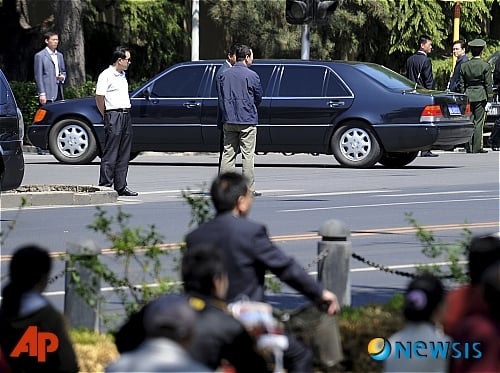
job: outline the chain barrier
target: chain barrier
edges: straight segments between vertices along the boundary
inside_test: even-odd
[[[389,268],[389,267],[378,264],[356,253],[352,253],[351,256],[355,259],[369,266],[377,269],[384,272],[410,278],[415,278],[417,275],[414,273],[406,272]],[[309,263],[303,268],[308,271],[315,265],[328,256],[329,252],[329,248],[325,249],[319,254]],[[437,276],[441,279],[451,279],[455,277],[452,275],[445,275],[441,276]]]
[[[328,247],[318,254],[309,264],[307,264],[304,268],[304,269],[306,272],[308,271],[315,265],[328,256],[329,252],[329,251]]]
[[[410,273],[392,269],[385,266],[380,265],[361,256],[355,253],[350,254],[354,259],[358,260],[367,265],[378,269],[381,271],[398,275],[406,277],[413,278],[415,277],[415,274]]]
[[[418,274],[395,270],[390,268],[376,263],[365,258],[358,254],[354,253],[350,254],[354,259],[358,260],[367,265],[378,269],[385,272],[393,274],[411,278],[415,278]],[[454,276],[450,274],[451,275],[436,276],[442,279],[452,279],[455,277]]]
[[[59,273],[55,275],[47,281],[49,285],[52,284],[58,280],[66,274],[67,270],[65,269],[64,269],[59,272]]]

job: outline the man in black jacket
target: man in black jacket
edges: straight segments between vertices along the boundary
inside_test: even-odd
[[[434,89],[434,82],[431,62],[427,55],[432,51],[432,40],[430,36],[426,35],[421,35],[419,39],[419,48],[417,52],[408,58],[406,63],[407,77],[414,82],[427,89]],[[438,155],[433,153],[429,150],[427,151],[421,151],[421,157],[437,157]]]
[[[265,274],[268,269],[281,280],[317,304],[328,303],[328,314],[332,315],[338,313],[340,308],[336,295],[325,289],[306,272],[293,258],[289,257],[270,240],[264,225],[252,221],[246,218],[252,205],[253,197],[244,176],[237,173],[226,173],[218,176],[212,183],[211,190],[212,201],[217,211],[217,217],[189,233],[186,239],[187,252],[198,245],[208,245],[214,252],[218,251],[222,253],[228,273],[229,285],[227,297],[227,302],[233,302],[245,297],[252,301],[265,302],[264,288]],[[312,372],[312,353],[291,337],[289,349],[285,351],[285,366],[288,372]]]
[[[230,363],[238,373],[268,372],[267,364],[263,357],[255,350],[255,341],[246,330],[242,324],[229,314],[225,301],[228,285],[228,280],[222,256],[208,247],[198,246],[187,251],[182,258],[181,269],[183,285],[190,304],[198,313],[199,317],[194,334],[187,349],[193,357],[215,371],[220,366],[224,360]]]

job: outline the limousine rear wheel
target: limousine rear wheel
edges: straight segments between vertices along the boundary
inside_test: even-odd
[[[332,150],[335,158],[342,166],[358,168],[366,168],[371,167],[377,163],[381,157],[382,153],[379,143],[372,130],[366,125],[360,122],[349,122],[339,127],[332,136],[331,143]]]
[[[87,164],[93,161],[96,157],[98,153],[97,145],[95,137],[89,126],[83,121],[76,119],[64,119],[54,124],[49,135],[49,147],[51,152],[57,160],[63,163],[72,164]]]

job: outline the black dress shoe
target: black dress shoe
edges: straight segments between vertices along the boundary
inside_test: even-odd
[[[119,196],[136,196],[139,194],[136,192],[131,190],[127,187],[125,187],[125,188],[117,192]]]
[[[423,157],[437,157],[440,155],[436,154],[435,154],[430,151],[422,151],[420,156]]]
[[[252,193],[254,197],[260,196],[263,194],[261,192],[253,191],[253,193]]]

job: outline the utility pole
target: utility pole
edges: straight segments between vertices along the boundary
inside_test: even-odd
[[[301,41],[301,59],[304,60],[309,60],[310,58],[310,25],[308,24],[305,24],[301,25],[302,34]]]
[[[192,19],[191,54],[191,61],[199,61],[199,17],[200,19],[199,12],[199,0],[192,0]]]

